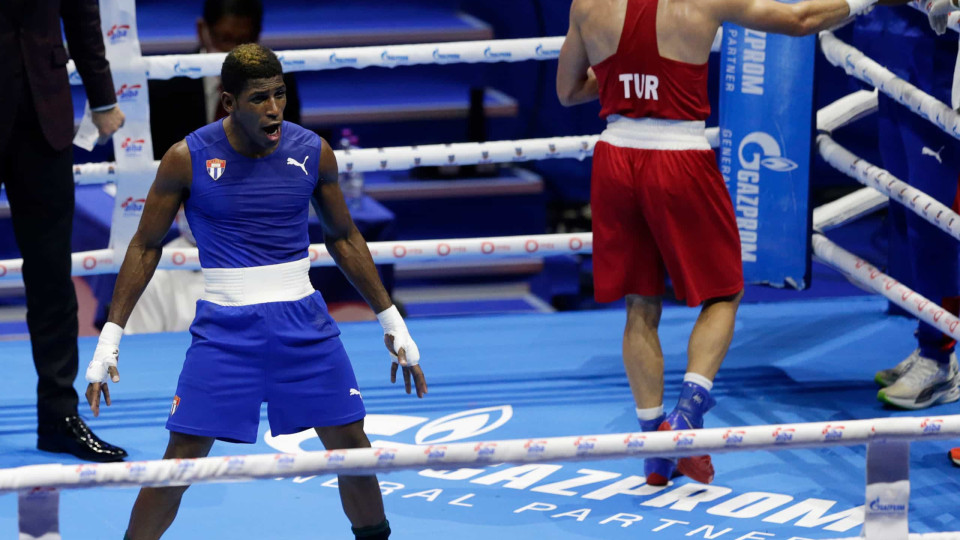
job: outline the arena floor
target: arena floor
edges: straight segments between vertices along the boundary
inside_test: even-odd
[[[791,451],[735,453],[714,456],[717,477],[713,486],[692,485],[683,479],[660,491],[640,487],[631,493],[630,475],[643,475],[641,462],[629,459],[555,464],[497,465],[479,469],[384,474],[380,478],[394,538],[520,539],[629,538],[814,539],[858,536],[862,514],[850,510],[864,503],[864,446]],[[421,349],[431,393],[421,402],[388,383],[389,368],[377,323],[342,323],[343,339],[353,359],[368,410],[368,433],[375,444],[403,444],[541,437],[634,431],[637,425],[620,358],[621,310],[467,317],[410,320],[410,328]],[[912,414],[888,409],[875,399],[874,371],[897,362],[913,348],[911,320],[885,315],[886,301],[874,298],[849,298],[744,305],[738,318],[736,338],[714,389],[720,403],[708,417],[707,427],[857,419]],[[331,476],[197,486],[189,490],[177,520],[165,538],[351,539]],[[133,460],[157,459],[168,438],[163,427],[189,337],[186,333],[126,336],[121,347],[121,384],[113,386],[114,405],[91,424],[104,439],[127,448]],[[951,466],[945,454],[957,441],[932,441],[912,444],[910,517],[912,532],[960,531],[960,470]],[[136,491],[127,488],[66,491],[61,498],[61,531],[65,539],[121,539]],[[36,451],[33,384],[9,385],[0,400],[0,467],[77,460]],[[667,367],[667,405],[672,405],[684,370],[686,338],[698,311],[673,307],[665,309],[661,332]],[[28,341],[1,342],[0,364],[8,381],[34,381]],[[268,442],[265,409],[257,445],[216,444],[214,455],[268,453],[297,447],[295,437]],[[14,537],[17,528],[15,495],[0,496],[0,537]],[[96,340],[84,337],[80,343],[82,360],[91,355]],[[956,414],[960,404],[931,408],[931,415]],[[306,450],[321,448],[312,438],[300,444]]]

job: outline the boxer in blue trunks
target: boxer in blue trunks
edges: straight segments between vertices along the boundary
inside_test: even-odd
[[[118,383],[117,358],[121,331],[161,257],[161,243],[182,203],[196,241],[205,279],[205,292],[190,330],[192,335],[167,424],[171,436],[164,459],[206,457],[216,439],[249,443],[256,442],[261,404],[268,401],[268,419],[274,436],[314,428],[327,449],[370,447],[362,426],[365,411],[356,378],[323,299],[308,280],[308,203],[313,202],[322,223],[327,247],[334,260],[374,310],[384,328],[385,342],[393,359],[391,382],[401,367],[407,394],[413,387],[421,398],[428,390],[419,362],[419,351],[380,280],[364,240],[353,223],[338,184],[338,168],[333,151],[323,139],[300,126],[282,121],[286,98],[281,65],[274,53],[256,44],[237,46],[225,59],[221,74],[224,90],[220,99],[229,116],[192,133],[165,153],[147,199],[139,227],[128,248],[117,281],[110,313],[87,373],[87,399],[96,417],[102,396],[110,406],[108,381]],[[376,475],[339,477],[341,502],[357,539],[386,539],[390,532]],[[131,540],[159,538],[173,521],[186,487],[142,488],[133,508],[126,535]]]

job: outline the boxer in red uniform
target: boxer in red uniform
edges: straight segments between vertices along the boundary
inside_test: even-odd
[[[624,362],[642,431],[702,428],[703,414],[716,403],[709,392],[730,343],[743,286],[740,244],[731,201],[703,128],[710,111],[707,93],[707,62],[717,30],[726,21],[768,32],[805,36],[833,26],[849,16],[866,11],[876,0],[809,0],[790,5],[770,0],[573,0],[569,30],[560,53],[557,81],[558,98],[565,107],[600,99],[600,116],[609,122],[593,152],[592,193],[595,297],[604,303],[626,297],[627,317],[623,343]],[[677,407],[666,416],[663,409],[663,358],[658,332],[666,274],[671,278],[676,296],[702,309],[689,339],[687,370]],[[656,457],[645,461],[647,483],[664,486],[676,472],[706,484],[713,480],[713,469],[709,455],[671,460]]]

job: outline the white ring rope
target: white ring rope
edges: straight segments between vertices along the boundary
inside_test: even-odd
[[[591,155],[600,135],[557,137],[476,143],[459,143],[415,146],[342,150],[334,150],[340,172],[369,172],[395,170],[408,170],[417,166],[468,165],[486,163],[512,163],[552,159],[571,158],[581,160]],[[101,184],[114,182],[122,172],[114,162],[103,162],[74,165],[75,183],[79,185]],[[718,146],[719,128],[707,128],[705,135],[713,147]],[[159,161],[153,161],[153,172],[159,165]]]
[[[867,215],[888,205],[889,198],[871,187],[865,187],[847,195],[813,209],[812,227],[814,231],[822,233],[853,221],[863,216]]]
[[[564,36],[550,37],[381,46],[275,51],[286,72],[313,71],[347,68],[387,67],[467,63],[484,63],[517,62],[531,60],[553,60],[558,58]],[[142,57],[148,79],[168,79],[179,77],[199,78],[209,76],[219,76],[226,53],[162,55]],[[67,67],[71,84],[82,84],[73,61],[69,60]],[[712,47],[713,53],[719,50],[722,32],[718,31]]]
[[[456,165],[521,162],[546,159],[569,158],[581,160],[591,155],[599,135],[574,136],[485,142],[479,143],[463,143],[343,150],[334,150],[340,173],[406,170],[420,166]],[[114,181],[122,173],[114,162],[91,163],[74,166],[74,176],[76,184],[97,184]],[[154,161],[154,172],[159,165],[159,161]]]
[[[904,206],[937,227],[946,232],[956,239],[960,241],[960,216],[950,208],[928,195],[897,178],[884,169],[880,168],[853,154],[837,143],[828,135],[822,134],[817,137],[817,143],[820,154],[827,163],[863,184],[876,190],[899,202]]]
[[[569,233],[502,237],[373,242],[367,244],[375,263],[385,264],[447,260],[484,260],[514,257],[540,257],[575,254],[587,254],[592,252],[592,233]],[[81,276],[117,273],[122,261],[116,260],[112,248],[72,253],[72,276]],[[164,248],[157,269],[197,270],[201,268],[197,248]],[[0,260],[0,281],[14,281],[22,278],[22,259]],[[308,250],[311,266],[335,266],[334,261],[323,244],[311,244]]]
[[[885,274],[866,261],[845,250],[822,235],[814,233],[812,240],[814,254],[819,258],[841,272],[912,313],[925,322],[937,328],[945,334],[957,339],[960,335],[960,319],[941,306],[938,302],[934,302],[917,293],[905,285]]]
[[[821,47],[824,55],[831,64],[843,68],[847,74],[869,84],[924,118],[933,123],[952,136],[960,138],[960,115],[947,105],[900,78],[858,50],[838,39],[830,31],[824,31],[819,34]]]
[[[685,431],[609,434],[458,443],[443,445],[400,445],[396,448],[371,448],[307,452],[292,454],[268,454],[84,465],[38,465],[0,470],[0,492],[40,487],[79,488],[105,485],[120,486],[157,486],[311,475],[324,473],[365,474],[406,469],[438,468],[445,469],[480,463],[510,463],[662,456],[674,457],[749,450],[772,450],[856,445],[882,441],[901,441],[956,438],[960,435],[960,415],[933,417],[908,417],[706,429]]]

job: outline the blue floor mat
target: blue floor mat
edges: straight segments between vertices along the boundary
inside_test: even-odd
[[[680,479],[661,491],[636,485],[643,464],[630,459],[383,474],[380,478],[394,538],[521,539],[630,538],[813,539],[857,536],[862,515],[857,508],[864,503],[864,446],[715,455],[716,481],[709,488]],[[375,444],[404,444],[524,438],[635,431],[638,425],[620,357],[623,312],[608,310],[592,312],[414,319],[408,323],[421,349],[431,392],[420,401],[388,383],[389,365],[377,323],[342,324],[343,340],[353,361],[368,409],[368,433]],[[885,314],[886,302],[875,298],[751,304],[742,307],[732,348],[715,384],[719,405],[707,416],[707,427],[960,413],[957,403],[915,413],[893,411],[876,402],[873,372],[901,360],[913,347],[913,322]],[[177,519],[165,538],[351,539],[330,475],[320,477],[195,486],[188,491]],[[125,336],[121,349],[121,383],[112,387],[115,404],[90,423],[104,439],[128,448],[134,461],[159,458],[168,438],[164,428],[188,334]],[[945,454],[953,441],[926,441],[912,444],[910,520],[913,532],[960,530],[960,469],[952,468]],[[15,383],[0,398],[0,467],[51,462],[78,463],[70,457],[34,451],[33,375],[28,342],[3,343],[2,368]],[[61,500],[61,532],[66,539],[121,538],[137,491],[129,489],[66,491]],[[685,346],[698,310],[668,307],[663,313],[661,335],[666,367],[666,404],[673,405],[685,368]],[[276,452],[264,439],[268,427],[264,413],[257,445],[216,444],[213,455]],[[16,496],[0,496],[0,537],[16,535]],[[96,341],[83,338],[80,349],[85,363]],[[311,437],[299,446],[308,451],[321,446]]]

